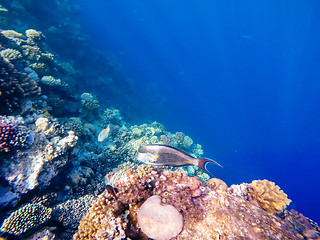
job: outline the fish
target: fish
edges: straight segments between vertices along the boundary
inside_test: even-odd
[[[103,129],[99,134],[98,136],[98,140],[99,142],[103,142],[108,136],[110,131],[110,124],[106,127],[108,128]]]
[[[0,11],[7,12],[8,10],[0,4]]]
[[[153,165],[168,166],[183,166],[194,165],[200,168],[205,172],[213,176],[213,174],[207,170],[206,165],[209,163],[213,163],[221,167],[223,167],[220,164],[213,160],[208,158],[196,158],[186,152],[182,150],[168,145],[156,144],[152,144],[150,145],[146,145],[139,148],[137,156],[137,160],[149,164]]]
[[[105,188],[109,194],[110,194],[116,199],[117,198],[116,193],[117,195],[117,189],[112,187],[111,185],[106,185]]]

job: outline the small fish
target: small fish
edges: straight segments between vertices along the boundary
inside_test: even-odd
[[[0,11],[7,12],[8,10],[0,4]]]
[[[108,192],[110,194],[115,198],[118,198],[116,197],[117,191],[118,190],[114,188],[110,185],[106,185],[105,188]]]
[[[108,136],[110,131],[110,124],[106,127],[108,128],[103,129],[99,134],[98,137],[98,141],[101,142],[105,140]]]
[[[177,148],[171,146],[165,145],[155,144],[153,145],[146,145],[141,147],[138,151],[137,159],[145,163],[153,165],[172,166],[182,166],[193,165],[197,166],[207,173],[213,175],[206,168],[206,163],[213,163],[221,167],[221,165],[213,160],[206,158],[196,158],[185,152]]]

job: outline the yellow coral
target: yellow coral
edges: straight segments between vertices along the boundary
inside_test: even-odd
[[[8,59],[10,61],[18,59],[22,57],[21,53],[17,50],[13,49],[8,49],[10,48],[4,50],[3,49],[0,53],[2,57]]]
[[[285,209],[288,204],[292,201],[286,197],[288,196],[281,190],[279,186],[275,185],[275,183],[271,181],[265,179],[263,180],[256,180],[249,184],[250,188],[248,189],[251,196],[258,202],[260,206],[268,212],[271,213],[278,213]]]
[[[3,232],[5,232],[16,235],[19,235],[25,232],[30,229],[38,226],[43,223],[47,221],[51,218],[51,214],[52,210],[53,209],[45,207],[40,204],[27,204],[27,205],[21,208],[14,212],[6,219],[4,221],[0,229]]]
[[[24,35],[13,30],[5,30],[1,32],[6,38],[16,38],[25,39],[25,36]]]
[[[137,167],[137,171],[140,178],[144,177],[146,175],[152,171],[153,169],[151,165],[146,165],[142,164],[144,165],[140,165]]]
[[[26,45],[22,46],[22,54],[30,60],[33,61],[38,61],[40,59],[41,55],[40,55],[41,53],[39,48],[38,47],[28,46],[30,45]]]

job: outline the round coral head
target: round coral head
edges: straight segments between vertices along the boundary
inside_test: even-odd
[[[172,238],[177,236],[181,231],[183,227],[183,219],[182,215],[178,212],[176,208],[171,205],[162,205],[160,196],[154,195],[149,198],[143,203],[138,212],[138,222],[143,232],[150,238],[157,240],[168,240]]]

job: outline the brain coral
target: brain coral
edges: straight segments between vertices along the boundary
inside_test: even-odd
[[[177,236],[181,231],[183,227],[183,218],[181,214],[171,205],[165,205],[161,204],[161,199],[158,195],[154,195],[149,198],[143,203],[138,212],[138,222],[142,230],[147,236],[156,240],[167,240]]]
[[[6,219],[4,221],[0,229],[3,232],[9,233],[10,234],[19,235],[23,233],[32,228],[36,227],[41,224],[45,222],[51,218],[51,213],[52,209],[50,208],[45,207],[40,204],[27,204],[27,205],[21,208],[14,212]]]
[[[271,213],[278,213],[285,209],[288,204],[292,201],[288,199],[286,194],[281,190],[279,186],[275,185],[275,183],[267,180],[266,179],[264,180],[256,180],[249,184],[250,188],[248,190],[250,195],[258,202],[260,206],[268,212]]]

